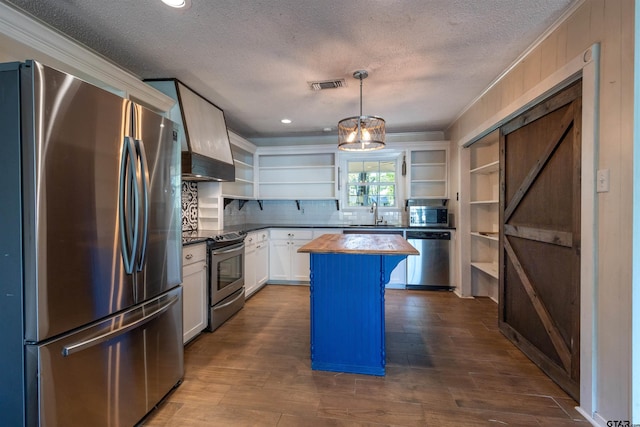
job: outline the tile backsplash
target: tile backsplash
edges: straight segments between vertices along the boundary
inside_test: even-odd
[[[182,231],[188,231],[197,230],[198,226],[198,188],[196,182],[192,182],[182,181],[182,192],[181,197],[182,203]]]
[[[249,223],[253,224],[324,225],[373,224],[373,215],[369,209],[338,209],[335,200],[299,200],[299,209],[295,200],[263,200],[261,209],[257,201],[248,201],[240,209],[240,202],[235,200],[224,208],[224,222],[225,226]],[[406,215],[403,209],[385,209],[380,210],[379,214],[388,224],[399,225],[406,224]]]

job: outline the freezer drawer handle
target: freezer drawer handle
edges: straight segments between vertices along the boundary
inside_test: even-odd
[[[180,299],[178,294],[167,299],[161,306],[146,314],[144,312],[145,305],[136,309],[142,317],[137,316],[130,322],[115,329],[78,343],[68,345],[63,348],[62,353],[65,357],[99,344],[116,337],[140,326],[152,320],[157,317],[168,309]]]

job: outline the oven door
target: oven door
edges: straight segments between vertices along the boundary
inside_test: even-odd
[[[211,306],[213,306],[240,289],[244,286],[244,278],[243,276],[245,243],[233,244],[235,245],[215,249],[211,249],[210,276]]]

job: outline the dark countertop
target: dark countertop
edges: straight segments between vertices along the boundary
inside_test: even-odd
[[[330,229],[341,229],[358,230],[358,229],[369,230],[455,230],[455,227],[412,227],[397,225],[360,225],[338,224],[244,224],[225,227],[224,229],[208,230],[203,229],[192,231],[186,231],[182,233],[183,241],[183,245],[195,244],[205,242],[217,235],[235,232],[249,233],[255,231],[270,228],[287,228]]]

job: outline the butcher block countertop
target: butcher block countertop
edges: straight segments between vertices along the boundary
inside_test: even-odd
[[[420,253],[400,235],[388,234],[324,234],[298,249],[298,252],[307,253],[342,254],[387,255],[417,255]]]

